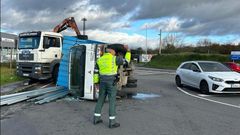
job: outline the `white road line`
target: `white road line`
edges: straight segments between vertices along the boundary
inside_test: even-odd
[[[193,97],[208,101],[220,104],[232,107],[240,109],[240,106],[235,105],[222,102],[210,99],[198,96],[191,94],[178,87],[177,88],[177,89],[186,94]]]
[[[198,96],[205,97],[209,97],[210,95],[201,94],[197,94]]]
[[[155,75],[162,74],[166,74],[175,75],[175,73],[167,72],[161,72],[155,71],[157,72],[153,71],[154,72],[150,71],[145,71],[147,72],[136,72],[137,74],[142,75],[148,75],[157,74]]]
[[[40,86],[40,90],[42,88],[44,88],[50,85],[51,84],[52,84],[52,82],[48,84],[47,84],[41,87]]]

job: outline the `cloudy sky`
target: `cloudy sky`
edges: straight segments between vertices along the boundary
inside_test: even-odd
[[[75,17],[78,26],[82,31],[82,18],[87,18],[86,25],[87,29],[86,33],[88,34],[90,39],[99,40],[112,43],[115,42],[128,44],[132,47],[146,47],[146,36],[147,38],[147,45],[151,48],[156,48],[159,43],[159,30],[162,29],[162,39],[172,35],[177,38],[181,38],[181,42],[187,44],[194,44],[199,40],[206,39],[206,38],[214,42],[224,43],[235,42],[240,42],[240,0],[1,0],[1,32],[17,33],[36,30],[50,31],[64,19],[71,16]],[[70,35],[74,35],[74,31],[68,30],[62,34]]]

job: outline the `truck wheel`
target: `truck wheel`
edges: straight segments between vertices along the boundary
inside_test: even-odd
[[[136,83],[137,81],[137,79],[130,79],[126,82],[131,83]]]
[[[59,67],[60,66],[55,66],[52,73],[52,77],[54,82],[56,83],[58,77]]]
[[[127,83],[126,87],[131,88],[136,88],[137,86],[137,84],[135,83]]]
[[[33,84],[37,82],[39,82],[39,80],[38,79],[30,78],[29,82],[27,83],[32,84]]]
[[[127,97],[127,93],[123,91],[117,91],[117,96],[122,97],[120,98],[124,98]]]

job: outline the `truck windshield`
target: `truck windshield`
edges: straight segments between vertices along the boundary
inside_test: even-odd
[[[17,48],[22,49],[34,49],[38,48],[40,40],[40,37],[39,36],[35,36],[33,37],[20,37],[19,42],[19,47]]]

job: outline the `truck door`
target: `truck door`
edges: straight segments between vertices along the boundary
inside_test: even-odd
[[[83,97],[84,95],[84,90],[85,66],[86,48],[86,46],[80,45],[78,46],[72,47],[70,51],[70,61],[69,68],[70,74],[69,78],[70,86],[69,88],[71,93],[76,96]]]
[[[56,37],[44,36],[43,41],[43,47],[44,51],[42,53],[42,60],[47,61],[48,61],[48,62],[53,60],[60,59],[61,57],[61,39],[60,37]]]

